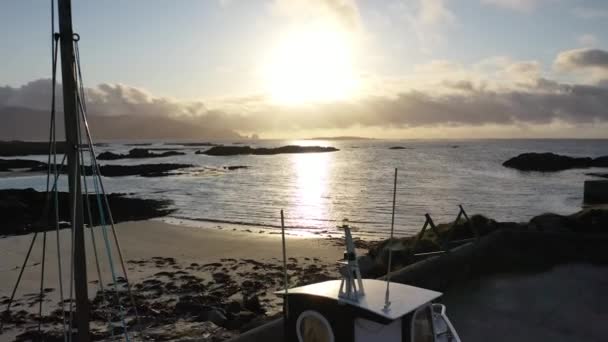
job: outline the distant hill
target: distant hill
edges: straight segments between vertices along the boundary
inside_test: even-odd
[[[334,137],[318,137],[308,138],[305,140],[330,140],[334,141],[345,140],[377,140],[374,138],[363,137],[351,136],[336,136]]]
[[[202,122],[193,117],[189,118],[175,118],[162,116],[123,115],[117,116],[89,115],[89,122],[93,138],[105,140],[120,139],[138,140],[151,139],[238,139],[242,137],[235,132],[227,129],[210,128]],[[0,140],[48,140],[50,112],[21,107],[0,107]],[[57,119],[57,132],[59,141],[64,139],[64,129],[63,114],[59,113]]]

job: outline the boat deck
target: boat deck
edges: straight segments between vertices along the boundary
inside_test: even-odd
[[[447,305],[447,314],[457,330],[462,340],[467,342],[488,341],[606,341],[608,334],[608,296],[606,292],[608,288],[608,267],[585,264],[568,264],[557,266],[546,272],[531,274],[488,275],[469,281],[449,290],[439,301]]]

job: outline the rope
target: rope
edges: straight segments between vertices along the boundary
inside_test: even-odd
[[[38,235],[40,232],[38,228],[34,233],[27,252],[22,265],[17,279],[12,291],[11,295],[7,304],[7,307],[4,312],[5,316],[9,313],[13,303],[16,292],[20,284],[24,271],[26,268],[34,245]],[[0,320],[0,330],[1,332],[4,324],[4,320]],[[53,188],[55,192],[57,188],[57,179],[56,177]],[[65,162],[65,157],[64,160]]]
[[[38,326],[37,330],[39,335],[40,335],[43,319],[42,314],[42,310],[44,298],[44,281],[45,269],[46,247],[46,239],[47,235],[45,230],[43,233],[43,244],[42,251],[41,270],[40,288],[39,301],[39,308],[38,313],[39,317]]]
[[[89,150],[91,153],[91,159],[93,175],[93,182],[97,200],[103,239],[105,243],[111,273],[112,277],[114,290],[116,294],[117,305],[120,311],[121,322],[126,341],[129,342],[130,339],[126,325],[124,309],[120,302],[120,298],[119,294],[117,276],[114,266],[110,241],[107,232],[107,225],[105,219],[105,215],[102,204],[102,198],[98,184],[101,180],[101,174],[97,166],[95,155],[93,151],[93,145],[89,130],[86,112],[86,102],[80,61],[79,46],[79,36],[74,39],[76,68],[78,84],[78,92],[77,97],[80,111],[86,131]],[[77,128],[80,140],[80,123]],[[130,287],[127,286],[128,291],[131,298]],[[119,247],[118,249],[119,256],[121,253]],[[137,308],[134,306],[135,313]],[[109,216],[111,220],[111,212]],[[103,197],[105,198],[105,192]]]
[[[58,190],[56,185],[59,177],[57,166],[56,128],[56,98],[57,76],[58,46],[59,36],[55,31],[55,0],[51,0],[51,31],[52,53],[52,74],[51,107],[51,140],[53,160],[54,181],[55,183],[53,194],[54,202],[54,212],[56,236],[57,261],[59,274],[58,278],[62,321],[62,329],[64,338],[64,342],[68,341],[65,310],[63,278],[61,255],[60,228],[59,225],[59,207]],[[66,154],[63,155],[62,166],[66,159]]]
[[[84,154],[82,149],[79,149],[80,155],[81,160],[83,161],[81,165],[82,167],[82,175],[83,179],[84,191],[85,205],[87,210],[87,214],[91,236],[93,250],[94,254],[96,269],[98,280],[99,290],[104,302],[109,304],[105,291],[104,287],[104,283],[101,271],[97,247],[94,230],[94,225],[88,191],[87,175],[87,171],[84,162]],[[114,337],[114,330],[110,328],[112,327],[111,318],[111,314],[109,311],[107,314],[108,325],[111,334],[112,340]],[[78,140],[80,144],[82,142],[81,133],[78,129]],[[78,95],[77,100],[79,102],[79,106],[81,106],[80,98]]]
[[[87,135],[87,141],[90,155],[92,171],[96,188],[96,193],[99,194],[98,190],[101,189],[101,197],[103,197],[104,203],[108,213],[108,217],[110,224],[116,248],[127,289],[127,293],[134,311],[135,317],[140,335],[143,336],[143,333],[135,299],[133,295],[124,260],[118,237],[116,231],[112,213],[103,183],[100,168],[97,162],[94,146],[89,127],[87,118],[86,97],[84,89],[84,85],[81,68],[78,39],[75,42],[75,52],[79,89],[79,96],[84,128]],[[103,221],[102,230],[105,234],[105,217],[100,210],[100,214]],[[99,183],[99,189],[97,187],[97,180]],[[101,203],[98,204],[101,209]]]
[[[71,230],[71,246],[70,273],[69,298],[70,299],[69,306],[69,326],[70,332],[73,326],[73,301],[74,275],[75,247],[75,234],[74,223],[76,220],[76,214],[77,198],[78,197],[74,196],[73,202],[71,208],[75,208],[72,212],[71,223],[72,221]],[[76,189],[77,183],[77,179],[74,177],[72,189]],[[78,166],[78,162],[74,164],[74,174],[76,174]],[[70,342],[72,339],[72,335],[71,332],[68,336]]]
[[[7,307],[4,314],[8,319],[9,312],[10,314],[10,309],[14,300],[15,294],[20,282],[27,263],[29,259],[32,249],[38,234],[36,231],[33,236],[24,261],[19,273],[15,286],[14,286],[8,304],[7,302]],[[1,333],[4,323],[4,318],[0,322],[0,331]]]

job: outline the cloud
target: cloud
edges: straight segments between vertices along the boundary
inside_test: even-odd
[[[351,31],[355,31],[361,28],[360,18],[360,14],[358,6],[355,0],[274,0],[273,9],[278,13],[289,17],[293,19],[301,19],[309,21],[324,20],[329,20],[347,30]]]
[[[600,69],[608,72],[608,51],[597,49],[583,48],[581,49],[576,49],[564,51],[558,54],[554,64],[558,70],[566,71],[570,71],[584,69]]]
[[[583,125],[608,124],[608,88],[605,84],[589,85],[564,83],[542,77],[540,64],[535,61],[518,61],[505,57],[495,57],[467,66],[448,61],[433,61],[417,67],[409,79],[395,80],[389,89],[348,101],[325,103],[312,103],[300,106],[277,105],[262,95],[225,99],[220,102],[182,101],[152,94],[142,89],[122,84],[103,84],[87,89],[88,103],[92,127],[97,138],[194,138],[235,137],[235,132],[246,134],[257,133],[286,136],[313,130],[341,130],[359,128],[395,130],[482,127],[490,125],[497,127],[532,125],[552,127],[557,123],[579,127]],[[44,138],[46,121],[43,117],[48,114],[50,80],[37,80],[20,87],[0,87],[0,117],[3,123],[0,132],[0,138],[16,138],[25,132],[39,132],[37,138]],[[567,68],[608,68],[606,53],[600,50],[579,49],[562,52],[556,59],[556,64]]]
[[[588,47],[594,46],[598,44],[598,40],[596,36],[592,34],[583,34],[577,38],[578,43],[583,46]]]
[[[608,8],[599,8],[581,7],[577,7],[572,10],[574,15],[580,18],[585,19],[597,19],[608,18]]]
[[[529,12],[535,9],[539,4],[543,2],[547,2],[549,0],[481,0],[481,2],[487,4],[511,10],[519,11],[524,12]]]
[[[400,1],[392,4],[390,10],[400,14],[404,21],[414,33],[420,45],[420,49],[425,53],[429,53],[444,41],[444,33],[447,28],[453,28],[457,26],[458,22],[457,18],[454,14],[448,7],[445,0],[415,0],[413,1]]]
[[[418,20],[420,24],[429,25],[447,24],[451,24],[455,22],[455,17],[453,13],[446,7],[444,0],[423,0],[420,5],[418,16]]]

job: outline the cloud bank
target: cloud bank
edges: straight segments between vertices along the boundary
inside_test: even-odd
[[[488,125],[501,126],[552,125],[559,123],[575,127],[608,123],[608,84],[605,80],[594,84],[568,84],[542,77],[540,63],[533,61],[514,61],[500,56],[467,67],[446,61],[436,61],[416,68],[414,78],[394,82],[393,86],[375,94],[346,101],[292,106],[274,104],[263,95],[226,99],[220,102],[182,101],[151,94],[141,89],[121,84],[103,84],[87,89],[88,105],[93,128],[98,138],[114,139],[197,138],[235,138],[235,133],[290,136],[302,131],[321,130],[343,130],[355,127],[375,129],[408,129],[444,127],[473,128]],[[36,80],[20,87],[0,87],[0,116],[5,124],[0,129],[0,138],[45,138],[48,113],[50,99],[50,80]],[[608,69],[608,52],[595,49],[579,49],[561,52],[553,63],[558,68],[570,70],[591,68]],[[407,88],[399,85],[409,84]]]

